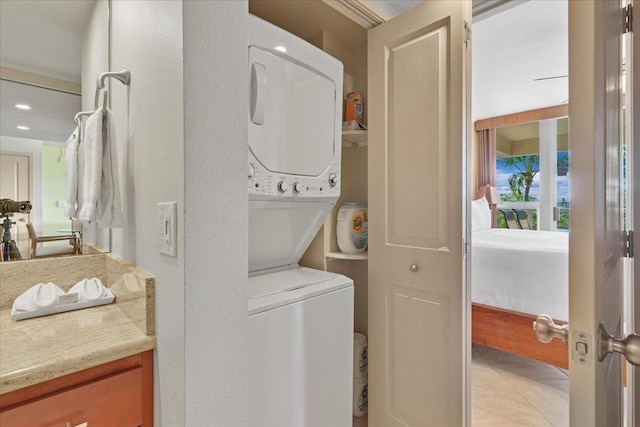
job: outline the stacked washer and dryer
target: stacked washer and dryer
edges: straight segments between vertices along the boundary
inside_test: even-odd
[[[248,178],[249,208],[249,277],[248,294],[250,373],[250,424],[254,426],[350,426],[352,421],[353,313],[353,280],[338,274],[301,267],[297,264],[335,205],[340,193],[341,137],[343,65],[323,51],[271,24],[250,15],[248,41],[251,94],[249,109],[249,155]]]

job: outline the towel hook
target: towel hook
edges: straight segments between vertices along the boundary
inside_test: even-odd
[[[86,111],[77,113],[74,117],[74,120],[77,124],[83,116],[88,116],[92,115],[95,111],[96,110],[92,110],[90,111]]]
[[[85,111],[77,113],[74,117],[74,121],[78,127],[78,140],[82,140],[82,117],[85,116],[91,116],[95,111],[96,110],[91,110],[89,111]]]
[[[108,78],[115,78],[125,85],[129,85],[130,81],[130,71],[125,69],[117,72],[104,72],[99,75],[96,82],[96,88],[94,104],[97,110],[99,103],[99,96],[101,89],[105,88],[105,80]]]
[[[105,86],[105,82],[106,78],[111,78],[111,77],[115,78],[125,85],[129,85],[130,81],[130,71],[125,69],[117,72],[106,72],[102,73],[98,76],[97,83],[97,87],[102,90]]]

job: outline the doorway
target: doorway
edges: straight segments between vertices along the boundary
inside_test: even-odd
[[[0,155],[0,199],[10,199],[16,201],[24,201],[31,200],[32,190],[31,180],[32,158],[30,155],[23,153],[1,152]],[[5,213],[9,216],[3,216],[1,220],[4,221],[7,217],[12,223],[11,228],[1,231],[4,233],[10,233],[11,237],[17,244],[23,259],[28,259],[28,253],[29,241],[26,227],[26,223],[30,221],[30,214],[10,213]]]
[[[492,226],[490,230],[480,230],[472,223],[471,291],[472,295],[472,425],[569,425],[569,378],[567,345],[559,342],[546,345],[538,342],[530,328],[537,314],[547,313],[560,323],[568,322],[568,221],[569,213],[567,136],[568,92],[568,2],[524,2],[508,10],[473,23],[473,89],[472,113],[476,135],[474,145],[476,156],[472,170],[472,200],[485,195],[492,210]],[[475,193],[487,185],[492,188],[491,192]]]

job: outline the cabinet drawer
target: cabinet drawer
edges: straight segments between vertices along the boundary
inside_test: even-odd
[[[88,427],[113,426],[129,427],[142,425],[143,401],[143,381],[142,368],[138,367],[75,387],[63,390],[2,411],[0,415],[0,425],[9,427],[27,427],[74,426],[86,422]]]

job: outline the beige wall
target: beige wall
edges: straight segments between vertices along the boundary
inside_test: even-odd
[[[107,0],[99,0],[83,47],[83,108],[92,108],[95,79],[100,72],[125,68],[131,70],[131,84],[125,87],[115,80],[110,82],[110,105],[114,114],[122,172],[125,224],[123,230],[113,230],[111,242],[114,252],[156,276],[156,320],[157,348],[154,354],[154,422],[156,426],[209,425],[246,425],[248,378],[246,351],[247,329],[246,293],[247,215],[245,180],[247,144],[244,109],[248,91],[246,77],[246,1],[221,2],[143,1],[111,1],[110,56],[107,61],[100,53],[110,38],[99,23],[108,13]],[[157,202],[177,201],[177,257],[161,255],[156,248],[156,230]],[[185,98],[189,109],[189,139],[184,136]],[[107,233],[98,232],[96,238],[104,246],[109,244]],[[183,9],[188,12],[184,18],[190,23],[183,29]],[[189,275],[184,274],[188,251]],[[191,74],[189,79],[182,78],[185,69]],[[185,206],[185,186],[190,203]],[[189,232],[188,245],[185,241],[185,227]],[[183,56],[185,50],[190,53],[188,61]],[[182,87],[189,89],[186,98]]]
[[[184,426],[184,311],[184,184],[182,3],[178,1],[112,1],[111,6],[111,37],[110,56],[111,70],[130,69],[132,82],[127,87],[114,80],[111,81],[111,107],[114,114],[125,179],[123,183],[126,223],[123,232],[113,231],[113,246],[115,252],[156,276],[156,321],[157,347],[154,357],[154,406],[156,426]],[[177,258],[158,253],[156,242],[158,233],[156,228],[157,202],[176,201],[178,205]]]
[[[61,147],[47,146],[42,145],[42,216],[43,220],[42,227],[42,235],[55,235],[57,229],[66,228],[70,228],[70,221],[64,214],[64,208],[57,206],[57,202],[66,200],[66,178],[65,149]]]
[[[91,16],[84,35],[81,54],[82,111],[89,111],[93,109],[97,75],[109,69],[109,0],[98,0]],[[90,225],[85,233],[85,240],[96,244],[101,247],[109,248],[110,244],[107,230],[99,229],[94,225]],[[79,144],[79,164],[78,171],[81,176],[83,170],[84,146]],[[79,194],[82,194],[81,179],[80,180]]]
[[[248,240],[248,210],[247,179],[248,127],[247,102],[249,95],[247,44],[247,2],[243,0],[229,1],[186,1],[184,5],[185,171],[185,284],[185,381],[186,391],[185,426],[246,426],[248,422],[248,401],[249,379],[247,300]]]

